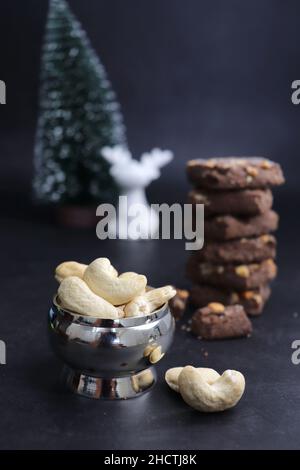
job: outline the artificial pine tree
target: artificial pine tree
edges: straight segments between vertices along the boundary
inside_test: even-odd
[[[35,174],[33,186],[36,199],[41,202],[65,205],[91,205],[113,200],[118,195],[118,189],[109,173],[109,165],[101,156],[101,147],[125,144],[125,134],[122,117],[105,71],[80,24],[76,19],[65,0],[50,0],[50,4],[42,56],[40,102],[40,108],[35,149]]]

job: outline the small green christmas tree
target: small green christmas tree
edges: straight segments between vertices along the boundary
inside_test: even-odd
[[[76,19],[65,0],[50,0],[50,5],[42,57],[40,108],[35,149],[35,173],[33,186],[36,199],[40,202],[71,205],[86,205],[114,200],[118,193],[118,189],[109,173],[109,165],[101,156],[102,147],[126,143],[123,120],[105,71],[80,24]]]

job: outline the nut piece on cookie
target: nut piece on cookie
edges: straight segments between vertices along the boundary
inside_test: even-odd
[[[208,308],[210,309],[212,313],[217,314],[223,314],[225,310],[225,306],[221,303],[217,302],[212,302],[208,304]]]
[[[237,275],[244,278],[248,278],[250,274],[249,268],[245,265],[240,265],[235,268],[235,271]]]

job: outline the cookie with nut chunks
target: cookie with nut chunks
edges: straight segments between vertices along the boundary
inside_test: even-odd
[[[175,320],[180,320],[182,317],[186,309],[189,296],[189,292],[187,290],[181,289],[176,289],[176,294],[173,298],[169,300],[169,304],[170,310]]]
[[[217,302],[226,305],[230,305],[239,304],[243,306],[247,314],[252,316],[256,316],[262,313],[265,305],[271,294],[271,290],[269,285],[263,285],[255,289],[240,291],[240,292],[204,284],[193,285],[190,291],[190,301],[193,306],[201,308],[212,302]]]
[[[203,248],[193,253],[192,257],[195,261],[204,262],[208,262],[214,264],[247,264],[255,262],[259,262],[265,259],[275,259],[276,255],[276,240],[274,236],[269,234],[265,234],[258,237],[236,239],[225,241],[205,241]]]
[[[214,265],[210,263],[196,263],[192,257],[188,260],[186,272],[189,279],[196,283],[202,283],[234,290],[241,291],[253,289],[268,283],[276,277],[277,271],[277,266],[271,258],[258,263],[235,265],[230,264],[226,265]]]
[[[246,314],[244,309],[241,305],[225,306],[223,304],[214,302],[209,304],[205,307],[197,310],[192,317],[192,323],[191,325],[192,333],[197,336],[207,340],[218,339],[232,338],[246,336],[250,335],[252,332],[252,325]]]
[[[211,191],[203,189],[194,189],[189,192],[188,197],[188,203],[194,204],[204,204],[205,208],[204,212],[206,217],[222,214],[242,215],[247,216],[261,214],[271,209],[273,201],[273,196],[271,191],[268,187],[267,189],[249,189],[237,190]]]
[[[278,226],[279,218],[278,214],[272,210],[270,210],[263,214],[251,217],[237,217],[230,215],[222,215],[205,220],[204,228],[205,240],[229,240],[238,238],[255,237],[277,230]]]
[[[187,172],[189,180],[197,187],[213,190],[242,189],[245,188],[264,188],[281,185],[285,182],[282,170],[279,164],[262,157],[223,157],[219,158],[201,159],[192,160],[187,163]]]

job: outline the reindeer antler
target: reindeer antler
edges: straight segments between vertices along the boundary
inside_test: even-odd
[[[156,168],[161,168],[169,163],[173,158],[173,154],[171,151],[167,150],[162,150],[158,148],[154,148],[151,152],[149,152],[142,154],[141,159],[141,163]]]
[[[114,166],[118,166],[119,165],[121,166],[127,163],[132,160],[132,155],[129,150],[125,147],[118,145],[117,146],[111,147],[106,147],[102,148],[101,153],[105,160],[109,163]]]
[[[172,160],[173,156],[172,152],[168,150],[161,150],[157,148],[148,153],[144,153],[141,157],[140,161],[132,158],[132,155],[126,147],[120,146],[113,147],[105,147],[100,151],[105,160],[111,164],[110,173],[117,183],[122,187],[136,186],[137,184],[141,187],[146,187],[152,181],[160,177],[160,169]]]

